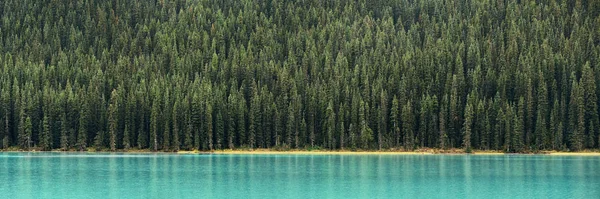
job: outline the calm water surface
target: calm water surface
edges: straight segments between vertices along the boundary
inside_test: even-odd
[[[600,198],[600,157],[515,155],[493,156],[453,155],[197,155],[151,154],[85,153],[0,153],[0,198]]]

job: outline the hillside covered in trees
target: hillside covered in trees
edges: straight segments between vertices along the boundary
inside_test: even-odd
[[[178,1],[160,0],[39,0],[35,1],[3,0],[0,4],[0,144],[1,148],[85,150],[89,147],[108,150],[147,149],[155,151],[208,150],[232,148],[331,149],[376,150],[380,149],[459,148],[515,152],[545,150],[578,150],[599,148],[600,138],[599,100],[600,82],[600,2],[593,0],[562,1],[558,0],[518,1],[494,0],[300,0]]]

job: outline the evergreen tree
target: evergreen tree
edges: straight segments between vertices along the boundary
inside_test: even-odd
[[[189,150],[193,148],[193,128],[192,123],[188,118],[187,124],[184,141],[184,145],[186,150]]]
[[[173,134],[173,140],[172,147],[174,151],[179,151],[181,146],[180,139],[179,134],[180,136],[180,125],[179,114],[180,110],[179,106],[179,100],[175,100],[172,111],[171,116],[172,116]]]
[[[233,94],[230,94],[228,98],[227,109],[227,114],[228,118],[226,118],[227,122],[227,148],[231,149],[235,149],[235,145],[234,141],[236,137],[235,135],[237,132],[236,126],[237,120],[237,115],[236,117],[237,111],[237,100]]]
[[[466,152],[470,153],[472,149],[471,146],[471,139],[473,122],[474,112],[473,108],[471,104],[467,104],[466,108],[465,109],[465,117],[463,137],[463,146]]]
[[[403,141],[405,149],[410,150],[414,149],[414,140],[413,135],[414,135],[413,131],[414,121],[414,116],[412,112],[412,103],[410,100],[403,106],[402,113],[402,124],[404,133],[403,134],[404,141]]]
[[[151,112],[150,129],[150,144],[149,146],[151,150],[156,151],[157,151],[159,147],[158,144],[158,136],[159,128],[158,130],[159,125],[158,121],[159,115],[161,110],[160,109],[159,101],[155,100],[153,103]]]
[[[214,148],[213,141],[214,130],[213,132],[213,115],[212,117],[213,112],[212,105],[209,103],[207,103],[205,111],[204,121],[206,122],[204,125],[206,129],[205,130],[206,136],[208,143],[208,150],[211,150],[211,152]]]
[[[33,127],[31,119],[31,117],[27,116],[24,123],[24,139],[23,137],[24,146],[23,148],[27,149],[27,150],[31,148],[31,144],[32,142],[31,138],[33,133]]]
[[[578,151],[582,149],[584,145],[584,129],[585,131],[584,116],[581,114],[585,111],[583,101],[583,95],[578,84],[573,77],[569,110],[570,111],[569,116],[571,129],[571,133],[569,135],[570,146],[569,148],[574,151]]]
[[[68,123],[66,119],[66,115],[64,112],[62,115],[61,113],[60,125],[61,123],[60,134],[60,145],[62,150],[68,150],[69,148],[68,127]]]
[[[387,96],[386,91],[381,91],[380,98],[380,105],[378,113],[379,114],[378,121],[378,131],[377,135],[378,149],[380,150],[383,148],[384,144],[384,140],[386,139],[387,131],[387,122],[388,118],[387,117],[388,113],[387,102]]]
[[[215,132],[216,148],[218,149],[222,149],[224,146],[224,141],[223,141],[225,130],[225,123],[223,117],[222,111],[216,111],[215,124]]]
[[[513,126],[512,121],[514,121],[514,113],[513,108],[509,105],[511,104],[506,104],[506,108],[505,109],[506,111],[503,118],[504,130],[505,130],[504,137],[504,151],[509,152],[513,151],[514,150],[512,140],[513,136],[514,138],[513,131]]]
[[[293,105],[291,103],[288,105],[288,109],[287,113],[288,113],[286,125],[286,143],[288,147],[293,147],[293,141],[297,134],[296,119],[296,113],[295,113]]]
[[[257,132],[257,128],[261,128],[260,117],[261,113],[260,112],[260,102],[256,92],[255,93],[255,94],[253,98],[252,97],[252,102],[250,106],[250,110],[249,117],[248,122],[249,120],[249,128],[248,145],[252,150],[255,146],[256,140],[255,140]]]
[[[25,106],[21,106],[21,109],[19,115],[19,119],[20,117],[18,124],[19,124],[18,133],[19,143],[20,147],[28,150],[30,147],[31,141],[30,136],[27,131],[28,125],[30,125],[31,125],[31,121],[29,123],[26,123],[26,118],[30,119],[29,116],[26,116]],[[30,131],[33,127],[29,127]],[[27,103],[22,103],[25,104]]]
[[[345,126],[345,116],[346,108],[344,104],[341,104],[339,107],[339,114],[337,118],[338,128],[337,133],[338,131],[339,137],[339,148],[343,150],[345,146],[345,135],[346,131]]]
[[[109,113],[108,117],[109,123],[109,146],[111,151],[115,151],[117,146],[117,141],[118,121],[119,121],[118,116],[118,105],[119,107],[118,100],[118,94],[116,90],[113,90],[111,94],[110,102],[109,107]]]
[[[123,149],[128,150],[131,148],[131,144],[130,139],[131,141],[130,134],[130,128],[131,128],[128,124],[126,125],[125,125],[123,133]]]
[[[326,122],[327,142],[327,148],[329,149],[333,149],[333,137],[336,133],[336,116],[333,109],[333,104],[331,100],[328,104],[326,111]]]
[[[548,148],[549,144],[548,140],[550,139],[548,134],[546,120],[548,112],[548,94],[546,85],[543,74],[540,70],[538,94],[537,93],[538,100],[537,113],[535,131],[536,140],[535,141],[536,149],[544,149]]]
[[[401,127],[400,126],[400,106],[399,101],[395,95],[392,100],[392,106],[390,112],[390,120],[392,124],[392,128],[394,140],[394,144],[392,145],[397,148],[400,144]]]
[[[523,133],[525,128],[524,124],[525,106],[525,101],[523,97],[522,96],[519,100],[517,107],[517,112],[514,116],[514,120],[513,123],[514,125],[514,129],[511,142],[512,144],[512,149],[516,152],[522,152],[524,143],[523,140]]]
[[[79,117],[79,125],[77,137],[77,143],[76,148],[77,146],[78,150],[82,151],[86,150],[88,141],[87,142],[88,132],[88,124],[90,116],[89,108],[85,100],[84,100],[81,106]]]
[[[596,88],[595,75],[594,71],[590,67],[590,63],[587,61],[583,68],[582,75],[583,90],[584,94],[585,112],[585,118],[588,128],[586,140],[586,148],[593,148],[595,145],[595,141],[598,134],[597,130],[600,123],[597,106],[598,100],[596,93]]]
[[[165,91],[163,107],[162,112],[165,114],[162,114],[163,121],[162,138],[162,149],[165,151],[171,151],[171,122],[171,114],[170,116],[172,104],[169,102],[171,101],[168,89],[166,93]]]
[[[52,149],[51,134],[51,129],[48,116],[44,116],[43,118],[42,125],[42,131],[39,136],[39,145],[42,151],[43,150],[50,150]]]

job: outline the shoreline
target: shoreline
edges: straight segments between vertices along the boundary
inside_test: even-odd
[[[382,151],[361,151],[339,150],[287,150],[259,149],[249,150],[251,149],[230,149],[207,151],[200,151],[196,150],[190,151],[183,150],[177,151],[161,151],[139,150],[134,150],[123,151],[125,150],[114,151],[99,151],[95,150],[81,151],[62,151],[58,150],[48,151],[40,151],[34,150],[30,151],[18,150],[2,150],[1,152],[31,152],[35,153],[40,152],[67,153],[151,153],[174,154],[186,155],[184,154],[196,154],[200,155],[204,154],[225,155],[537,155],[560,156],[600,156],[600,151],[560,152],[562,151],[540,151],[537,153],[505,153],[501,151],[487,150],[475,150],[468,154],[461,149],[440,150],[438,149],[422,149],[414,151],[398,151],[394,150]]]

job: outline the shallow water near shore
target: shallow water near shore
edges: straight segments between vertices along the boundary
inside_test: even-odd
[[[597,198],[600,194],[600,157],[592,156],[497,155],[332,155],[279,154],[275,155],[257,154],[211,154],[207,155],[151,153],[47,153],[7,152],[0,154],[0,198]]]

